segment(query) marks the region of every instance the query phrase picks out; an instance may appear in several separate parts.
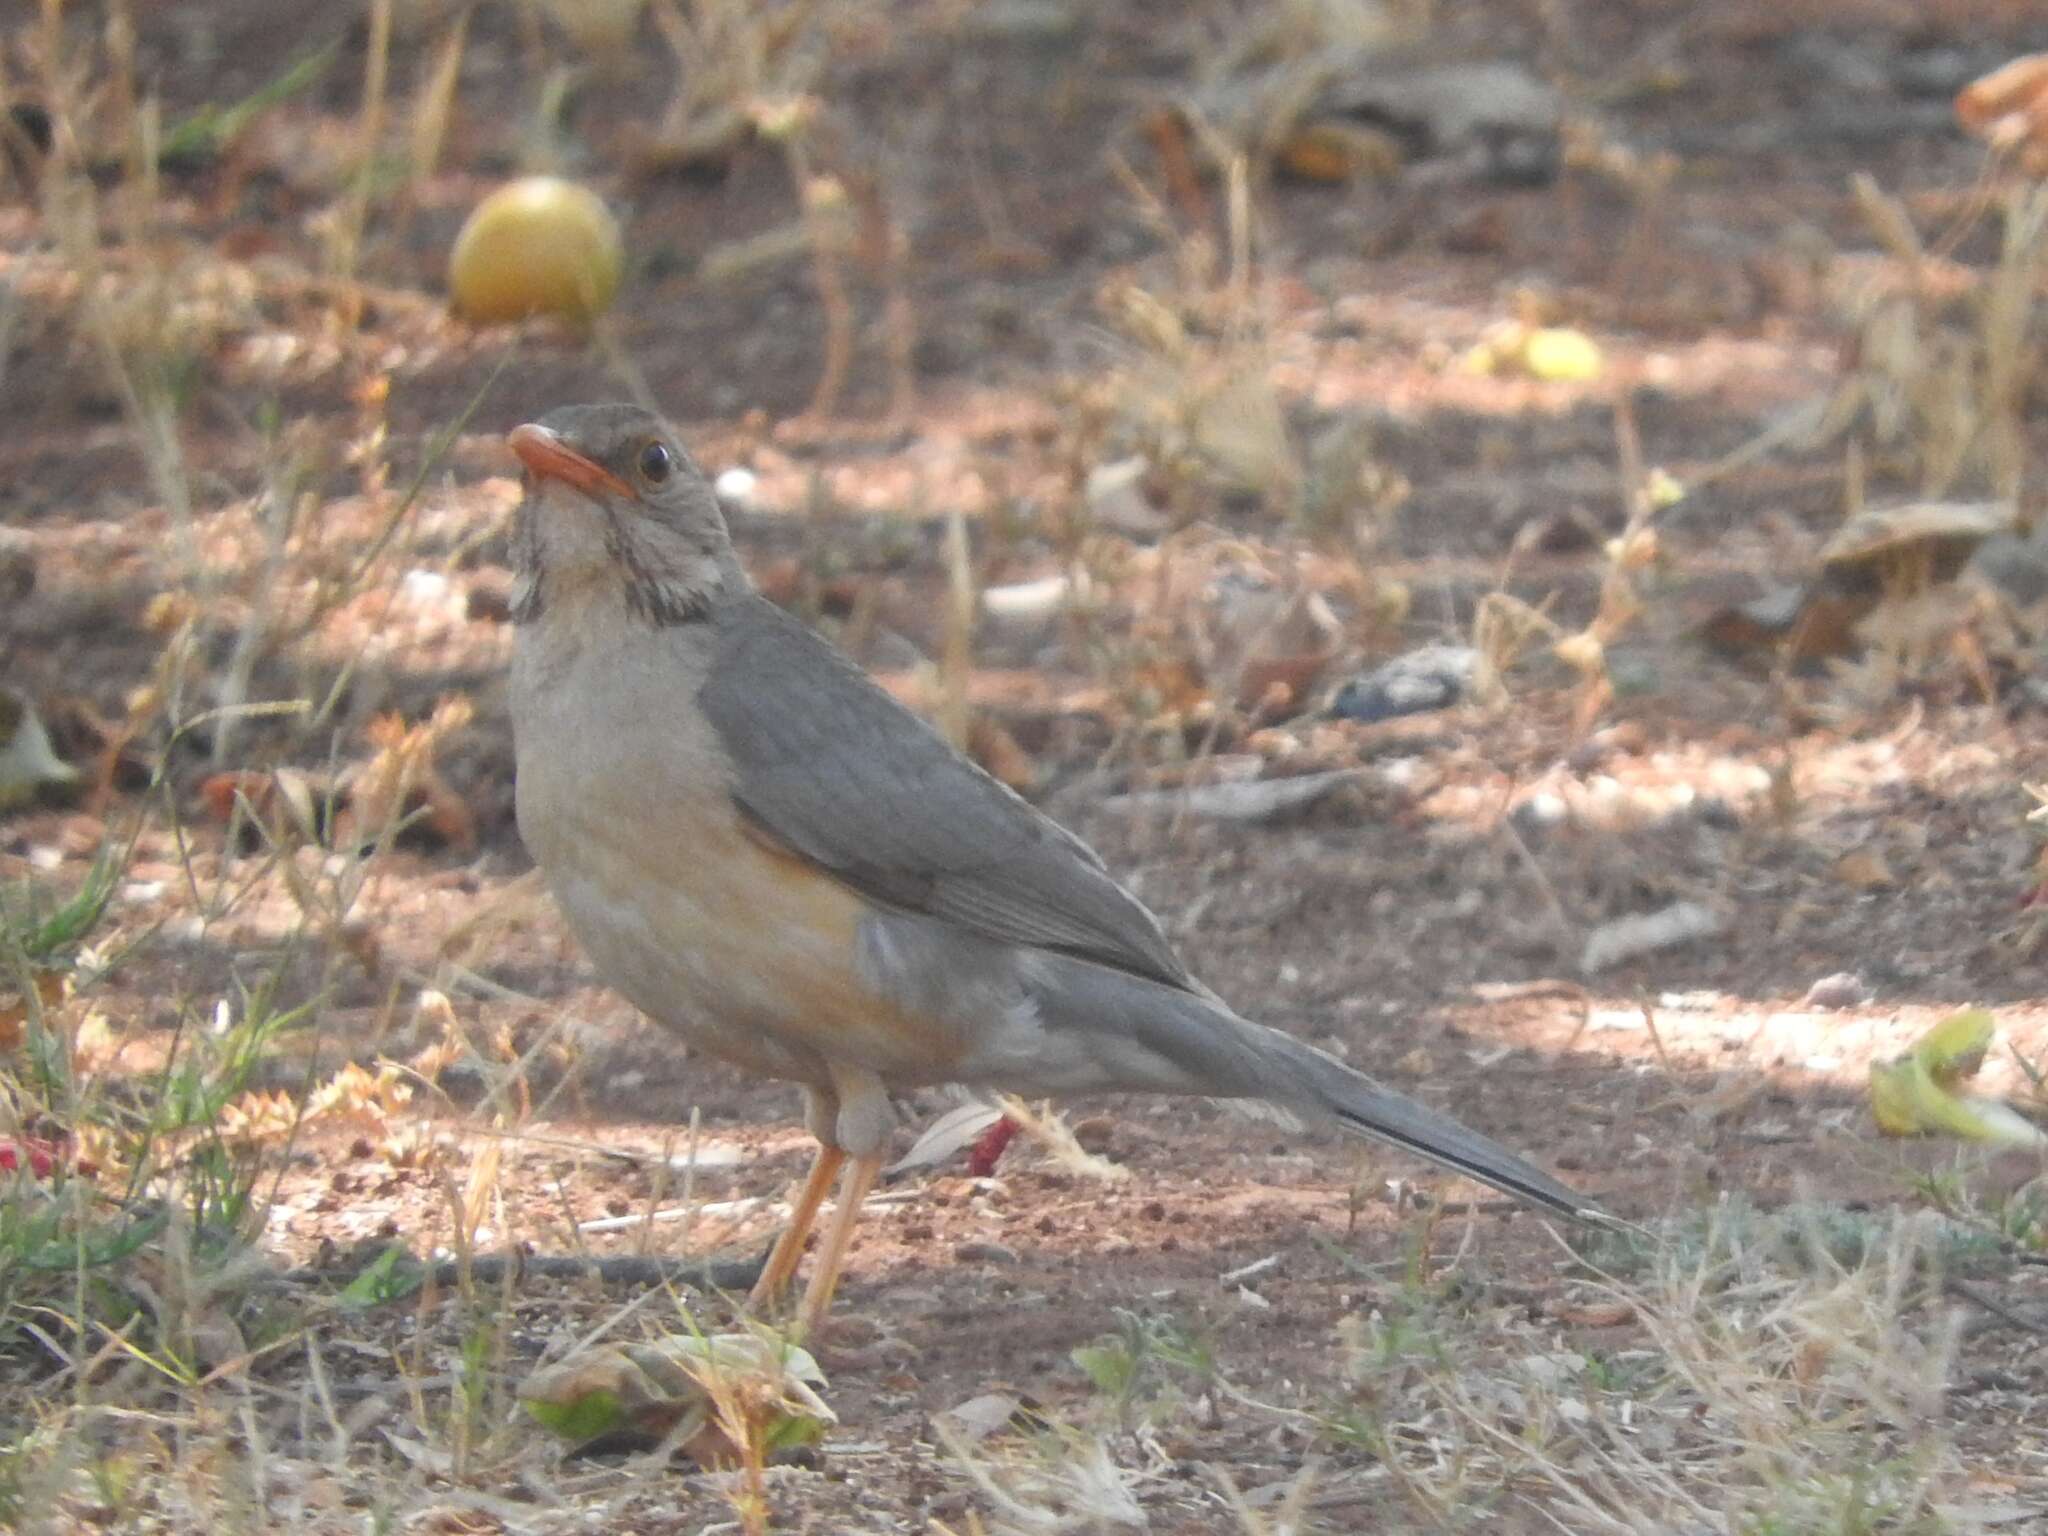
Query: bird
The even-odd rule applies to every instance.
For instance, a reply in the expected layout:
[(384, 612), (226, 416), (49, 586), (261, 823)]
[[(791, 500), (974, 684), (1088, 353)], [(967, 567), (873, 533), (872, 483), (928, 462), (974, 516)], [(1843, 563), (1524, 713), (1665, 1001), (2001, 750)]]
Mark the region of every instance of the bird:
[(818, 1153), (747, 1302), (760, 1312), (784, 1303), (833, 1182), (839, 1187), (795, 1320), (806, 1336), (825, 1323), (862, 1204), (881, 1168), (898, 1092), (942, 1083), (1044, 1097), (1119, 1091), (1265, 1101), (1395, 1146), (1559, 1216), (1599, 1220), (1595, 1203), (1497, 1142), (1383, 1085), (1291, 1034), (1245, 1019), (1191, 974), (1155, 918), (1089, 846), (977, 766), (818, 633), (759, 593), (741, 565), (713, 487), (668, 423), (637, 404), (560, 407), (509, 432), (525, 485), (512, 533), (514, 646), (509, 688), (518, 829), (568, 925), (602, 980), (688, 1045), (753, 1073), (796, 1083)]

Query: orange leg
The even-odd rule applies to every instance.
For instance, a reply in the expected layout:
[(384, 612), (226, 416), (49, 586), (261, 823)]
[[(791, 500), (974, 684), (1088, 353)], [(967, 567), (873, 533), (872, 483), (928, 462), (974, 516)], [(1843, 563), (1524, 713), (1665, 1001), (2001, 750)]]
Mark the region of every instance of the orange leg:
[(759, 1310), (775, 1305), (787, 1291), (799, 1265), (805, 1243), (823, 1201), (847, 1156), (837, 1147), (821, 1144), (790, 1217), (749, 1297), (749, 1308)]
[(882, 1167), (881, 1155), (854, 1158), (844, 1172), (832, 1217), (799, 1311), (800, 1326), (807, 1337), (816, 1333), (827, 1314), (862, 1206)]

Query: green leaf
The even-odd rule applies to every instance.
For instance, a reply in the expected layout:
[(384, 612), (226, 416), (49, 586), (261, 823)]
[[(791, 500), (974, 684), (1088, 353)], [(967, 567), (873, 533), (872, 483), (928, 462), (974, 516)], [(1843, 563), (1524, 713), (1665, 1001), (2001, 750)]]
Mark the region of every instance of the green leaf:
[(157, 159), (163, 164), (197, 164), (219, 155), (259, 114), (316, 84), (338, 55), (342, 39), (337, 38), (293, 61), (282, 73), (239, 102), (224, 108), (208, 102), (165, 133)]
[(382, 1305), (401, 1299), (415, 1292), (424, 1281), (426, 1271), (402, 1245), (391, 1244), (373, 1262), (353, 1278), (336, 1298), (337, 1304), (346, 1308), (359, 1309)]
[(1135, 1376), (1135, 1357), (1119, 1341), (1078, 1347), (1070, 1352), (1070, 1358), (1100, 1393), (1121, 1398), (1129, 1391)]
[(169, 1208), (160, 1205), (124, 1226), (93, 1229), (44, 1243), (23, 1255), (21, 1262), (24, 1269), (47, 1272), (97, 1268), (115, 1264), (137, 1252), (161, 1232), (169, 1220)]
[(765, 1450), (771, 1454), (798, 1449), (818, 1443), (824, 1438), (830, 1425), (826, 1421), (809, 1414), (791, 1414), (773, 1418), (765, 1436)]
[[(48, 967), (82, 942), (99, 923), (113, 894), (121, 870), (118, 859), (103, 851), (75, 895), (44, 918), (34, 918), (24, 911), (0, 909), (0, 929), (28, 963)], [(38, 905), (31, 889), (29, 903)]]
[(559, 1401), (525, 1397), (520, 1400), (532, 1417), (551, 1432), (575, 1444), (583, 1444), (621, 1427), (625, 1420), (625, 1409), (617, 1394), (603, 1389), (595, 1389), (586, 1393)]

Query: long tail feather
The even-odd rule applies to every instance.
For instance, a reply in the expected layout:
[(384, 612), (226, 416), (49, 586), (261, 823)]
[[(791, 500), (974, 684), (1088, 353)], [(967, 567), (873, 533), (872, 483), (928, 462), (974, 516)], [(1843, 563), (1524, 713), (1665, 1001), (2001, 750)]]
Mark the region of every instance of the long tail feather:
[(1524, 1201), (1574, 1219), (1596, 1219), (1603, 1214), (1596, 1203), (1489, 1138), (1406, 1097), (1378, 1085), (1339, 1063), (1331, 1062), (1345, 1075), (1320, 1077), (1316, 1087), (1324, 1109), (1352, 1132), (1399, 1147), (1448, 1169), (1466, 1175)]
[(1216, 999), (1065, 959), (1043, 967), (1031, 996), (1048, 1028), (1085, 1044), (1087, 1065), (1071, 1084), (1046, 1083), (1047, 1088), (1093, 1086), (1267, 1099), (1291, 1109), (1330, 1117), (1354, 1133), (1388, 1143), (1531, 1204), (1574, 1219), (1609, 1220), (1596, 1204), (1529, 1161), (1452, 1118), (1382, 1086), (1339, 1060), (1281, 1031), (1246, 1021)]

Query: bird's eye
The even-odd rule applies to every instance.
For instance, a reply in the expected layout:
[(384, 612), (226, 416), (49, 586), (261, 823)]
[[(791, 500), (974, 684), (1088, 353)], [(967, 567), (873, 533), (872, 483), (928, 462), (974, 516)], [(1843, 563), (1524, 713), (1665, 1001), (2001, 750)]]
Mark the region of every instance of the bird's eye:
[(659, 441), (650, 441), (641, 449), (637, 463), (638, 472), (645, 481), (652, 485), (659, 485), (669, 477), (673, 466), (672, 456), (667, 448)]

